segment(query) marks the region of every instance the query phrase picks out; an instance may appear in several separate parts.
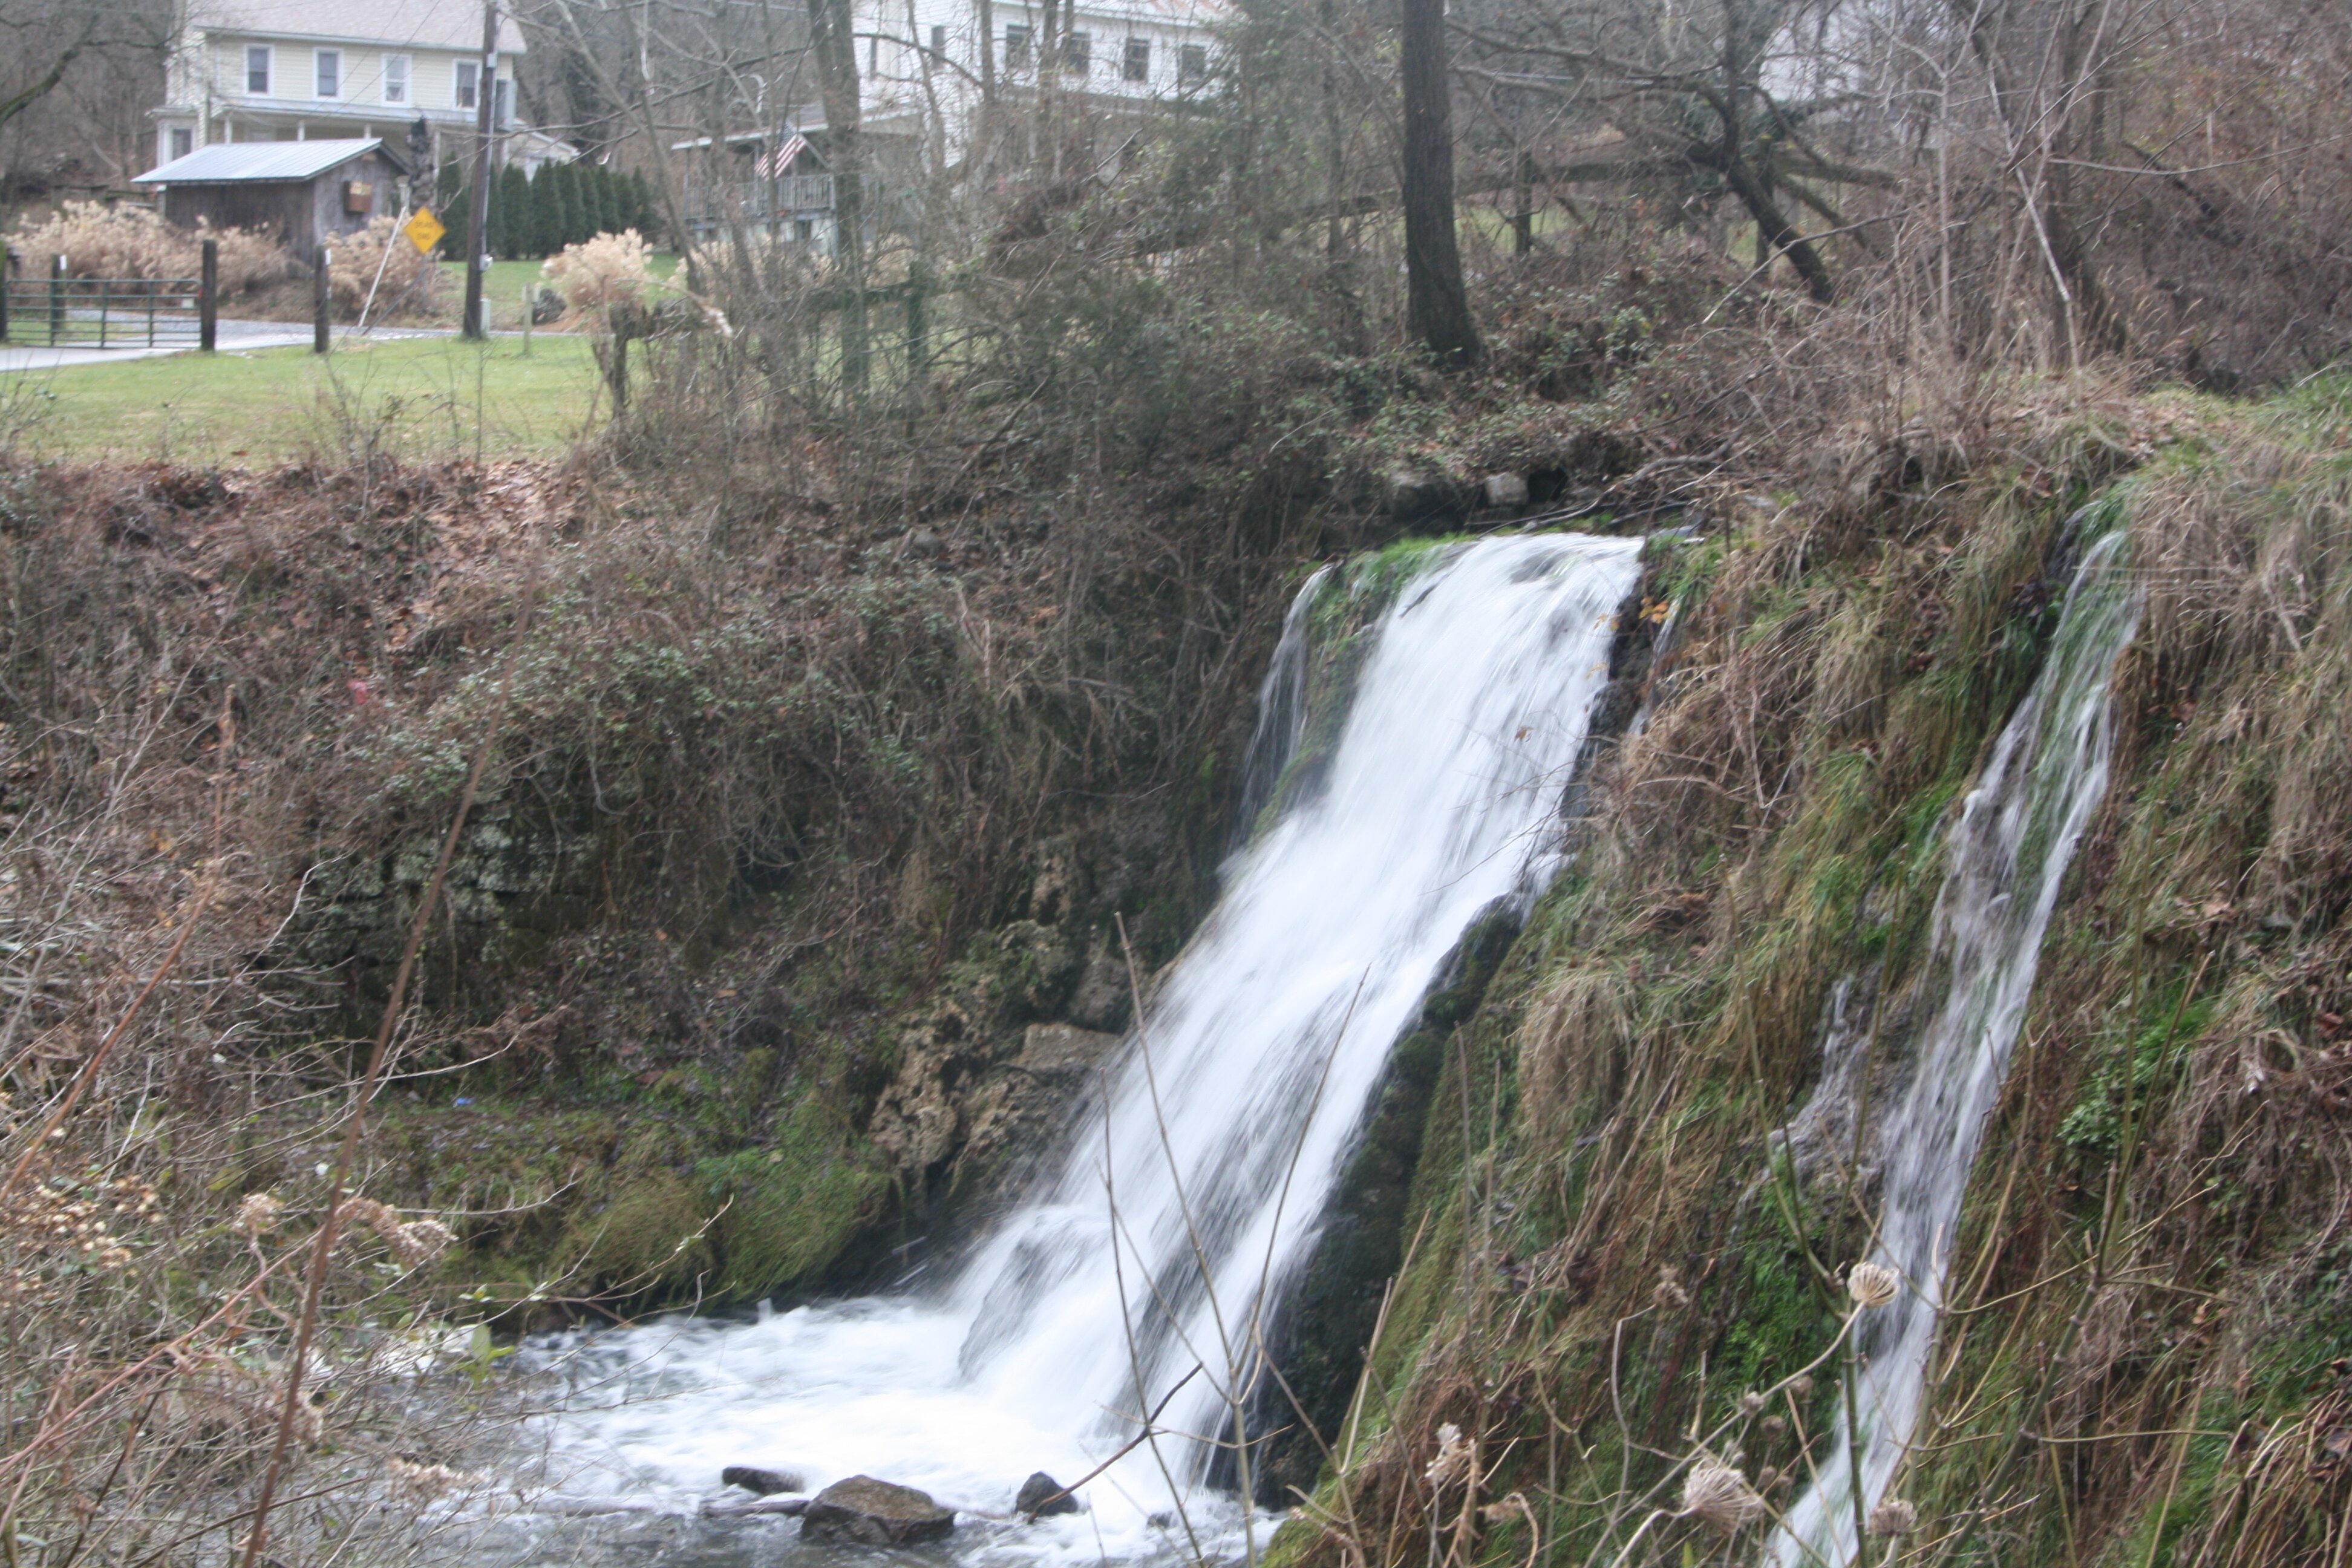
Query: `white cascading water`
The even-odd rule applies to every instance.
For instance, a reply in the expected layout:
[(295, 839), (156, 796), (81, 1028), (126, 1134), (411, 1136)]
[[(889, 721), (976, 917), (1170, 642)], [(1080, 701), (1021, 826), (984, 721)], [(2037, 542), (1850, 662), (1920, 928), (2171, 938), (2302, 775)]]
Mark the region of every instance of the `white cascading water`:
[(2051, 650), (2028, 695), (2002, 733), (1955, 827), (1936, 917), (1936, 952), (1950, 964), (1948, 997), (1918, 1043), (1911, 1079), (1875, 1131), (1884, 1168), (1877, 1261), (1897, 1268), (1910, 1284), (1893, 1303), (1864, 1314), (1857, 1341), (1864, 1368), (1855, 1400), (1859, 1443), (1841, 1418), (1813, 1488), (1799, 1498), (1769, 1551), (1772, 1563), (1846, 1565), (1857, 1562), (1853, 1454), (1860, 1448), (1863, 1514), (1879, 1500), (1916, 1432), (1956, 1226), (1986, 1119), (1997, 1099), (2034, 982), (2041, 945), (2080, 835), (2106, 791), (2110, 749), (2108, 696), (2115, 663), (2136, 630), (2140, 598), (2123, 563), (2124, 534), (2114, 532), (2091, 546), (2072, 582)]
[[(1222, 1390), (1250, 1373), (1253, 1310), (1302, 1263), (1388, 1056), (1457, 939), (1481, 910), (1549, 877), (1559, 850), (1559, 804), (1605, 677), (1615, 610), (1636, 579), (1639, 541), (1550, 534), (1439, 548), (1380, 619), (1324, 778), (1234, 857), (1222, 899), (1166, 978), (1096, 1107), (1076, 1121), (1067, 1153), (942, 1289), (803, 1308), (751, 1324), (674, 1321), (574, 1340), (539, 1353), (569, 1372), (575, 1393), (547, 1427), (551, 1484), (689, 1509), (734, 1462), (797, 1470), (813, 1488), (859, 1471), (924, 1489), (948, 1504), (1003, 1513), (1032, 1469), (1074, 1482), (1138, 1432), (1138, 1417), (1200, 1365), (1160, 1418), (1162, 1428), (1200, 1437), (1231, 1429)], [(1090, 1512), (999, 1533), (984, 1552), (1070, 1561), (1142, 1557), (1235, 1530), (1239, 1505), (1203, 1488), (1206, 1445), (1171, 1437), (1137, 1450), (1082, 1491)]]

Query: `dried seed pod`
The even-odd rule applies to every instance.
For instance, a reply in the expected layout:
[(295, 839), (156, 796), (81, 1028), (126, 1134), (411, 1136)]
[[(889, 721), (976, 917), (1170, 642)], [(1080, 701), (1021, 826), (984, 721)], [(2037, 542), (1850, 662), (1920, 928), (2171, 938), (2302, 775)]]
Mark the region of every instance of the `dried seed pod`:
[(257, 1239), (274, 1228), (282, 1212), (282, 1202), (268, 1192), (257, 1192), (247, 1194), (241, 1201), (231, 1225), (239, 1233)]
[(1439, 1450), (1423, 1473), (1428, 1484), (1433, 1488), (1441, 1488), (1461, 1479), (1469, 1469), (1473, 1458), (1472, 1446), (1454, 1424), (1445, 1422), (1438, 1430)]
[(1661, 1268), (1654, 1293), (1654, 1298), (1657, 1306), (1665, 1310), (1678, 1310), (1690, 1305), (1690, 1296), (1679, 1279), (1677, 1271), (1670, 1266)]
[(1766, 1396), (1760, 1393), (1751, 1390), (1743, 1393), (1739, 1397), (1738, 1405), (1742, 1415), (1752, 1416), (1761, 1411), (1767, 1404)]
[(1893, 1301), (1901, 1291), (1902, 1277), (1893, 1268), (1876, 1263), (1864, 1262), (1853, 1265), (1848, 1275), (1847, 1285), (1850, 1297), (1862, 1309), (1872, 1309), (1885, 1306)]
[(1687, 1474), (1682, 1492), (1682, 1513), (1699, 1520), (1725, 1534), (1732, 1533), (1759, 1519), (1766, 1510), (1763, 1500), (1738, 1468), (1714, 1460), (1703, 1460)]
[(1871, 1511), (1866, 1524), (1873, 1536), (1890, 1537), (1907, 1535), (1916, 1528), (1918, 1515), (1916, 1504), (1898, 1497), (1888, 1497), (1881, 1500)]
[(455, 1242), (456, 1235), (450, 1228), (436, 1220), (425, 1219), (397, 1226), (383, 1236), (385, 1244), (394, 1259), (403, 1267), (412, 1268), (436, 1258)]

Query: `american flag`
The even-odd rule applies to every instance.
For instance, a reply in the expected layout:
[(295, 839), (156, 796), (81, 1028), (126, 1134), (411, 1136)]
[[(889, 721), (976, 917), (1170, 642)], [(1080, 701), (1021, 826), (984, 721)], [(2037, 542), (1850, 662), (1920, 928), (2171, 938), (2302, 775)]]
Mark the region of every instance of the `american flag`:
[(782, 177), (801, 153), (807, 149), (808, 143), (803, 136), (795, 133), (773, 152), (763, 155), (757, 161), (756, 176), (764, 179)]

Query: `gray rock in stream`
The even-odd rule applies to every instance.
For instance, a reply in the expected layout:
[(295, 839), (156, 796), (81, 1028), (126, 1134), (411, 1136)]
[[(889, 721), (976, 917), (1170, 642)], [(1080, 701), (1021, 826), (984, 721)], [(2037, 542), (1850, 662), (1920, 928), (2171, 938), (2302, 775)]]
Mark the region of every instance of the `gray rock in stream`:
[(817, 1493), (803, 1516), (802, 1534), (805, 1538), (847, 1544), (901, 1545), (942, 1539), (954, 1530), (954, 1514), (923, 1491), (860, 1475), (839, 1481)]
[(805, 1483), (801, 1477), (789, 1473), (746, 1466), (728, 1466), (722, 1471), (722, 1484), (738, 1487), (761, 1496), (802, 1491)]
[(1076, 1513), (1080, 1511), (1080, 1506), (1076, 1498), (1068, 1494), (1048, 1473), (1034, 1472), (1023, 1484), (1017, 1494), (1015, 1506), (1018, 1512), (1032, 1517)]

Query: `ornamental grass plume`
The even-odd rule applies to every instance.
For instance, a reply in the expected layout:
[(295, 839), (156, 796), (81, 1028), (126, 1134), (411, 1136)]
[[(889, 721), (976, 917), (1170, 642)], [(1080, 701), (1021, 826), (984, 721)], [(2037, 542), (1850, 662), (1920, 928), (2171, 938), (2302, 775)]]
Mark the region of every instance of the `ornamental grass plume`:
[(1874, 1309), (1890, 1304), (1901, 1291), (1901, 1277), (1895, 1268), (1871, 1262), (1863, 1262), (1853, 1266), (1848, 1274), (1847, 1286), (1850, 1296), (1860, 1309)]
[(336, 308), (352, 314), (362, 309), (373, 291), (378, 313), (403, 300), (411, 306), (431, 303), (441, 274), (436, 258), (417, 247), (397, 226), (392, 215), (373, 217), (363, 228), (339, 236), (330, 242), (329, 283)]
[(642, 308), (656, 286), (648, 263), (652, 248), (634, 228), (618, 234), (604, 233), (568, 247), (542, 265), (542, 272), (572, 313), (584, 313), (607, 307)]
[(1715, 1460), (1704, 1460), (1695, 1466), (1686, 1476), (1682, 1492), (1682, 1515), (1697, 1519), (1721, 1532), (1728, 1535), (1755, 1521), (1765, 1512), (1765, 1502), (1738, 1468)]

